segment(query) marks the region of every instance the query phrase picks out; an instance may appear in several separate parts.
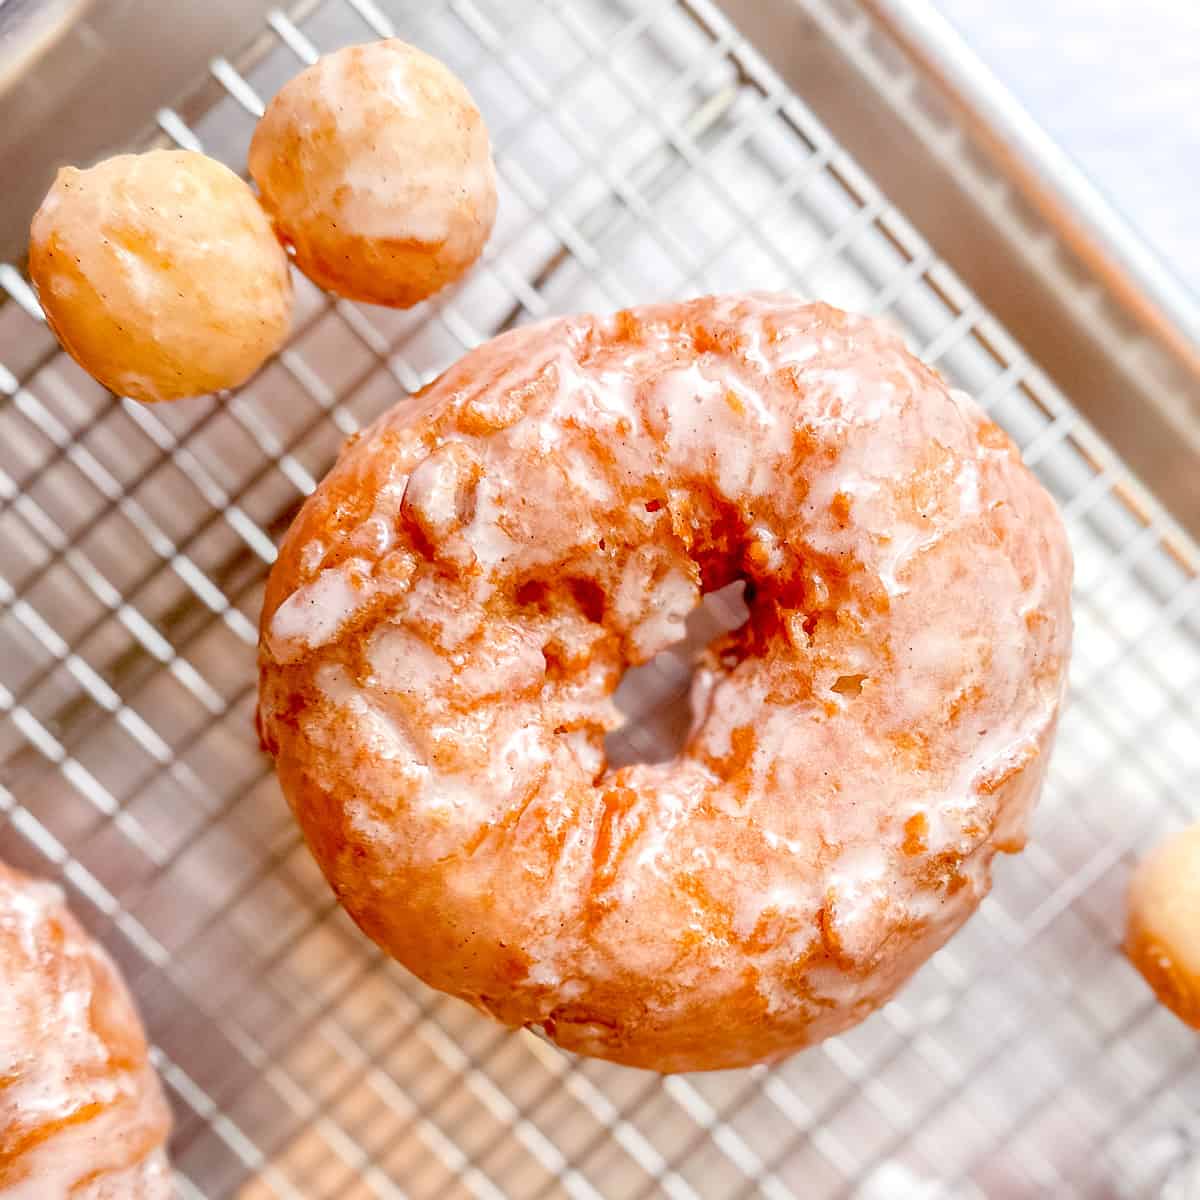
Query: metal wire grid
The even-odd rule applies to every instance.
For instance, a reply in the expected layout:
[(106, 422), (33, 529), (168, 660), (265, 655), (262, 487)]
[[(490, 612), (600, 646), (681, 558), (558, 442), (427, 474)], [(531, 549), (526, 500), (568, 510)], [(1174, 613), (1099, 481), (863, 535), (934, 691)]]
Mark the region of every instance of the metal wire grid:
[[(346, 42), (396, 32), (443, 58), (468, 81), (492, 127), (502, 182), (500, 221), (482, 266), (456, 291), (407, 314), (331, 302), (298, 277), (298, 323), (288, 350), (239, 395), (150, 408), (108, 395), (58, 352), (20, 275), (1, 267), (0, 409), (0, 855), (67, 880), (77, 908), (113, 949), (138, 995), (178, 1117), (172, 1150), (185, 1195), (214, 1197), (651, 1196), (1141, 1195), (1156, 1182), (1165, 1158), (1145, 1151), (1198, 1107), (1200, 1078), (1194, 1040), (1157, 1006), (1117, 953), (1121, 890), (1132, 852), (1193, 810), (1200, 765), (1195, 695), (1200, 678), (1200, 589), (1189, 547), (1059, 396), (707, 0), (650, 3), (324, 0), (269, 17), (269, 33), (236, 62), (215, 61), (210, 85), (158, 120), (163, 134), (241, 166), (260, 101), (313, 56)], [(345, 435), (499, 328), (547, 313), (742, 286), (785, 286), (899, 320), (923, 355), (971, 389), (1012, 432), (1065, 509), (1079, 561), (1074, 691), (1030, 849), (999, 867), (997, 889), (973, 921), (888, 1008), (857, 1029), (774, 1069), (666, 1079), (569, 1057), (529, 1033), (510, 1034), (414, 981), (371, 949), (334, 904), (299, 840), (253, 737), (253, 648), (262, 581), (281, 533)], [(679, 716), (687, 669), (678, 657), (658, 660), (622, 686), (633, 719), (616, 754), (660, 754)], [(804, 0), (812, 17), (870, 55), (869, 29), (852, 7)], [(872, 85), (908, 92), (881, 64)]]

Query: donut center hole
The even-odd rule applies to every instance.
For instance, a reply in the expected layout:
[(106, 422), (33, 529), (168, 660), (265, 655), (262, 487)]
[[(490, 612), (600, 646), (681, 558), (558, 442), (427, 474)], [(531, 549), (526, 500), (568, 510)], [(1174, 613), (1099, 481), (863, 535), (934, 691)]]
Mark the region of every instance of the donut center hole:
[(745, 581), (738, 581), (706, 595), (687, 618), (684, 637), (639, 666), (630, 667), (623, 676), (613, 698), (626, 722), (605, 737), (605, 750), (610, 770), (638, 762), (655, 763), (671, 760), (681, 751), (692, 723), (690, 688), (698, 654), (715, 638), (742, 625), (750, 614), (744, 599)]

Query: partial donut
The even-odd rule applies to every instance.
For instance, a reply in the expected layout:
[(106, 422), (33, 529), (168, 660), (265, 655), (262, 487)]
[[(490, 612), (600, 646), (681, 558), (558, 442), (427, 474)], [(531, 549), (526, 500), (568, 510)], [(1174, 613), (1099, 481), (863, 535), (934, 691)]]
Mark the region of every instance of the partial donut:
[(0, 864), (0, 1196), (43, 1200), (68, 1196), (75, 1200), (168, 1200), (174, 1193), (164, 1147), (170, 1126), (169, 1113), (132, 1000), (111, 959), (67, 911), (61, 891)]
[(1130, 882), (1127, 907), (1126, 953), (1161, 1002), (1185, 1023), (1200, 1030), (1200, 824), (1170, 835), (1139, 863)]
[(325, 56), (285, 85), (270, 102), (253, 135), (248, 165), (281, 238), (292, 247), (298, 267), (320, 286), (349, 299), (398, 307), (413, 306), (464, 274), (477, 259), (490, 234), (496, 211), (496, 184), (486, 125), (464, 84), (438, 60), (396, 39), (345, 48)]
[[(883, 1002), (969, 916), (987, 890), (994, 852), (1019, 850), (1041, 781), (1063, 690), (1070, 638), (1068, 547), (1056, 508), (1003, 433), (876, 322), (783, 296), (727, 296), (547, 322), (497, 337), (355, 437), (291, 527), (269, 579), (262, 618), (259, 728), (310, 846), (344, 906), (371, 937), (423, 979), (512, 1025), (539, 1025), (565, 1048), (661, 1071), (735, 1067), (781, 1056), (851, 1026)], [(702, 594), (744, 580), (749, 620), (708, 648), (692, 683), (693, 730), (675, 761), (607, 768), (602, 739), (620, 720), (610, 700), (623, 671), (673, 643)]]
[(204, 155), (184, 150), (155, 150), (143, 154), (114, 156), (85, 171), (63, 167), (34, 218), (30, 230), (29, 270), (48, 322), (67, 352), (91, 375), (116, 393), (144, 401), (174, 400), (238, 386), (251, 377), (285, 340), (291, 323), (292, 293), (287, 258), (249, 186), (228, 168)]

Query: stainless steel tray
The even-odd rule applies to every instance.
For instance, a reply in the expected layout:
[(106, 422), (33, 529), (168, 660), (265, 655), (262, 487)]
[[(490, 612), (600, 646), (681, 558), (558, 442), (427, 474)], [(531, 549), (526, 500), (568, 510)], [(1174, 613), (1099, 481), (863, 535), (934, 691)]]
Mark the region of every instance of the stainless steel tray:
[[(931, 68), (900, 52), (930, 47), (882, 4), (818, 0), (777, 6), (769, 48), (797, 92), (709, 0), (321, 0), (269, 15), (265, 31), (212, 65), (208, 82), (159, 114), (156, 137), (206, 149), (240, 168), (260, 101), (320, 50), (394, 31), (447, 60), (467, 81), (490, 120), (502, 179), (500, 222), (483, 264), (458, 290), (407, 314), (334, 303), (298, 278), (299, 317), (290, 348), (240, 395), (149, 408), (108, 395), (59, 353), (18, 270), (0, 272), (0, 561), (0, 857), (65, 880), (76, 907), (122, 962), (142, 1005), (177, 1115), (173, 1153), (185, 1197), (714, 1197), (1151, 1196), (1180, 1150), (1200, 1099), (1196, 1039), (1158, 1006), (1118, 952), (1123, 884), (1133, 855), (1167, 828), (1200, 816), (1200, 586), (1196, 546), (1142, 483), (1196, 514), (1143, 435), (1150, 428), (1196, 478), (1186, 322), (1125, 259), (1079, 268), (1080, 248), (1120, 245), (1080, 236), (1072, 269), (1018, 246), (1002, 279), (988, 276), (962, 247), (998, 252), (1019, 229), (974, 187), (971, 171), (991, 172), (1009, 205), (1030, 194), (975, 149), (979, 135)], [(385, 962), (340, 913), (300, 841), (253, 735), (255, 621), (274, 543), (347, 434), (497, 329), (548, 313), (726, 288), (779, 286), (891, 316), (923, 355), (981, 398), (1062, 502), (1079, 568), (1073, 694), (1028, 851), (999, 865), (995, 891), (972, 922), (892, 1004), (857, 1029), (775, 1068), (668, 1079), (567, 1056), (529, 1033), (508, 1033)], [(659, 749), (682, 702), (686, 666), (676, 657), (626, 682), (630, 742), (642, 754)], [(972, 292), (870, 178), (876, 170), (941, 242), (926, 192), (940, 194)], [(1119, 443), (1144, 469), (1139, 483), (1079, 412), (1119, 433), (1108, 396), (1138, 401), (1141, 433)], [(1028, 327), (1019, 297), (1055, 326), (1007, 333), (990, 308)], [(1025, 233), (1039, 245), (1066, 229), (1025, 210)], [(758, 39), (764, 10), (729, 1)]]

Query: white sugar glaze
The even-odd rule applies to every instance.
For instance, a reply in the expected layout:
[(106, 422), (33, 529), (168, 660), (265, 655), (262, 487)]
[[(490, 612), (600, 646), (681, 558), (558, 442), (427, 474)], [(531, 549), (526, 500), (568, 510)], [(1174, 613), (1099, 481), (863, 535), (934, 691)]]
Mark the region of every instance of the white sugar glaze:
[(142, 1028), (114, 965), (67, 911), (59, 888), (28, 878), (0, 865), (0, 1196), (8, 1200), (165, 1200), (174, 1193), (163, 1146), (170, 1124), (159, 1081), (149, 1062)]
[[(970, 914), (987, 888), (992, 855), (1021, 845), (1061, 699), (1069, 639), (1069, 555), (1058, 514), (1004, 435), (879, 324), (781, 296), (735, 296), (548, 322), (506, 335), (470, 354), (419, 397), (400, 404), (354, 440), (292, 528), (271, 580), (263, 615), (261, 724), (289, 797), (326, 874), (362, 927), (424, 978), (513, 1023), (536, 1023), (580, 1051), (664, 1069), (733, 1065), (779, 1055), (843, 1028), (883, 1001)], [(675, 762), (602, 770), (602, 738), (617, 720), (609, 698), (622, 670), (672, 643), (701, 593), (739, 578), (749, 580), (751, 621), (709, 652), (693, 684), (694, 731)], [(388, 552), (372, 558), (360, 530), (383, 520)]]
[(479, 116), (464, 85), (438, 61), (414, 47), (393, 39), (353, 46), (329, 55), (291, 82), (278, 99), (301, 134), (311, 139), (313, 159), (325, 152), (320, 133), (332, 127), (338, 132), (340, 171), (309, 169), (305, 187), (289, 198), (288, 224), (316, 223), (332, 212), (344, 233), (369, 239), (392, 239), (436, 245), (456, 235), (455, 215), (464, 211), (483, 212), (493, 203), (495, 176), (484, 131), (477, 134), (460, 116), (464, 110)]

